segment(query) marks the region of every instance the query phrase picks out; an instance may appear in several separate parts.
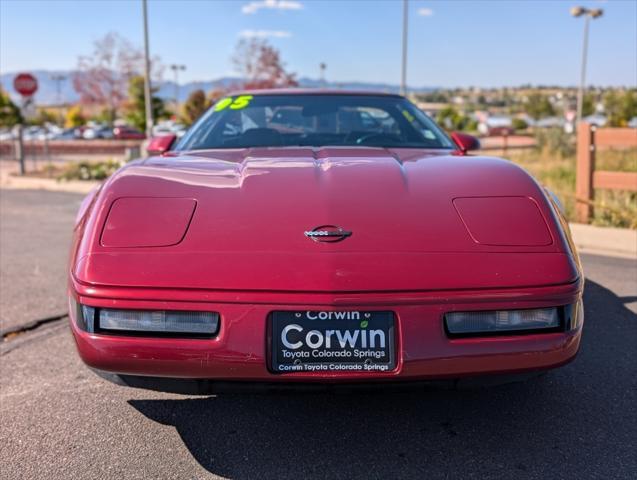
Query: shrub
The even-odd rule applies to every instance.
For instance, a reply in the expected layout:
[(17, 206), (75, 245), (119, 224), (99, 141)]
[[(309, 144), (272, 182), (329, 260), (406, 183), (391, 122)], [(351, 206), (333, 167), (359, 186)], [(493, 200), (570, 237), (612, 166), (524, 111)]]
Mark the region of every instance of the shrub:
[(546, 151), (552, 155), (559, 155), (562, 159), (574, 156), (576, 146), (574, 136), (567, 134), (562, 128), (551, 128), (549, 129), (545, 129), (537, 130), (535, 134), (538, 149), (541, 151)]
[(113, 160), (106, 160), (108, 161), (94, 162), (87, 162), (85, 161), (72, 163), (67, 165), (64, 170), (57, 178), (62, 181), (77, 180), (82, 180), (86, 181), (95, 180), (104, 180), (114, 173), (122, 164), (120, 162)]
[(520, 118), (513, 118), (512, 121), (512, 128), (517, 131), (524, 130), (528, 129), (528, 125), (526, 121)]

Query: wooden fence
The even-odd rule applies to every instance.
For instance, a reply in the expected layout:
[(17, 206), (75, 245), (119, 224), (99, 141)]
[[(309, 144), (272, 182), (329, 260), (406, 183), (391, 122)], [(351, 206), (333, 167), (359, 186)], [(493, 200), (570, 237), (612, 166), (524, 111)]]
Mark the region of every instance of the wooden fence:
[(577, 222), (588, 223), (593, 214), (595, 189), (607, 189), (637, 191), (637, 173), (625, 172), (599, 171), (595, 169), (595, 161), (596, 151), (601, 148), (637, 148), (637, 129), (625, 128), (598, 128), (586, 123), (582, 123), (578, 126), (577, 137), (576, 197), (577, 202), (576, 211)]

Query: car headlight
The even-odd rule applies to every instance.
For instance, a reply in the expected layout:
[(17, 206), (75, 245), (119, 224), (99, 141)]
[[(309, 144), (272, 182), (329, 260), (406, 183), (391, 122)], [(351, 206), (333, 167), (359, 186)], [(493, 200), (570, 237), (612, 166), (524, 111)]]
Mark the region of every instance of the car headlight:
[(491, 334), (502, 332), (530, 331), (534, 330), (543, 331), (560, 328), (561, 324), (558, 308), (542, 308), (540, 309), (462, 312), (450, 312), (445, 315), (445, 323), (447, 331), (451, 335)]

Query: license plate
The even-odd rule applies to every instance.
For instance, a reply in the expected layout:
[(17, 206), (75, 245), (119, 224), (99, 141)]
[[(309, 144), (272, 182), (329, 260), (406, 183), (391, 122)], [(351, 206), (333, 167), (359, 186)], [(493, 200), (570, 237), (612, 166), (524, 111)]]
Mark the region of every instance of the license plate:
[(375, 311), (371, 312), (349, 311), (280, 311), (272, 313), (271, 367), (274, 372), (280, 373), (303, 372), (386, 372), (395, 369), (394, 316), (392, 312)]

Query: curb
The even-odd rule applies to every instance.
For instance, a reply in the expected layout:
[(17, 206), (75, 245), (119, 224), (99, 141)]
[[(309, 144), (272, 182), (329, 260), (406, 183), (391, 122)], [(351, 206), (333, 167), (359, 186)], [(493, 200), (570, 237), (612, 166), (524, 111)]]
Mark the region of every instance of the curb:
[(570, 228), (573, 240), (578, 250), (582, 253), (587, 253), (626, 258), (637, 259), (637, 230), (608, 227), (602, 227), (584, 224), (570, 223)]
[(21, 189), (40, 190), (77, 193), (87, 194), (102, 182), (96, 181), (60, 181), (53, 179), (45, 178), (25, 177), (15, 176), (6, 171), (0, 173), (0, 187), (8, 189)]

